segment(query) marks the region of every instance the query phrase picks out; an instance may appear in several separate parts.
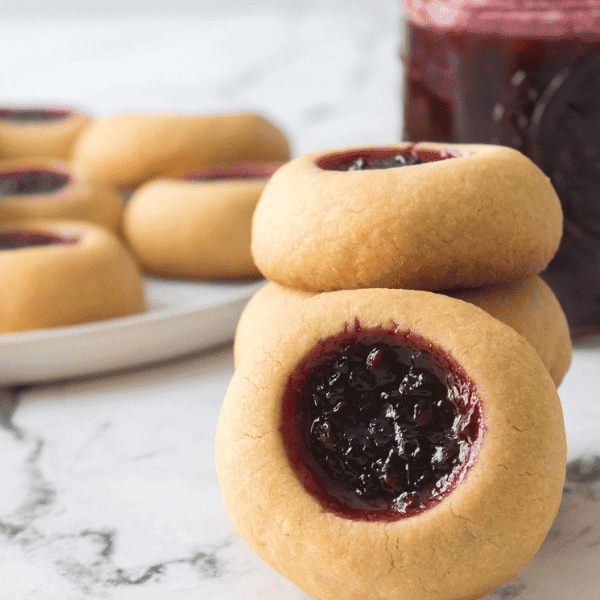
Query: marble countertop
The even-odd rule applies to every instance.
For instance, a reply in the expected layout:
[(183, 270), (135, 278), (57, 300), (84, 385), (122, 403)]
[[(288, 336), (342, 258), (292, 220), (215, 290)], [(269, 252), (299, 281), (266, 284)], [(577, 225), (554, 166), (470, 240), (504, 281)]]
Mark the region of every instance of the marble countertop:
[[(0, 392), (0, 600), (189, 600), (309, 600), (308, 596), (267, 567), (240, 540), (224, 509), (214, 469), (214, 433), (221, 402), (234, 369), (230, 343), (173, 360), (125, 371), (6, 389)], [(255, 109), (267, 114), (288, 131), (297, 154), (317, 149), (396, 142), (400, 135), (399, 11), (396, 2), (288, 0), (193, 2), (163, 0), (84, 3), (0, 0), (3, 19), (0, 25), (2, 103), (47, 103), (70, 104), (97, 114), (122, 110), (201, 112)], [(570, 463), (561, 509), (546, 542), (527, 570), (485, 598), (536, 600), (600, 600), (600, 336), (577, 342), (572, 366), (559, 390), (565, 411)]]

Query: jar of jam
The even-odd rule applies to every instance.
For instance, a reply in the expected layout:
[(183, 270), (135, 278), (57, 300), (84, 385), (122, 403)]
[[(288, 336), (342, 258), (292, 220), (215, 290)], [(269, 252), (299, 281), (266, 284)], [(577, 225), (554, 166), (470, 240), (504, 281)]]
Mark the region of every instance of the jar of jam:
[(513, 147), (531, 158), (550, 178), (561, 200), (565, 217), (563, 237), (559, 250), (543, 276), (561, 302), (574, 336), (600, 331), (600, 0), (404, 0), (405, 17), (403, 138), (412, 141), (433, 141), (463, 143), (492, 143)]

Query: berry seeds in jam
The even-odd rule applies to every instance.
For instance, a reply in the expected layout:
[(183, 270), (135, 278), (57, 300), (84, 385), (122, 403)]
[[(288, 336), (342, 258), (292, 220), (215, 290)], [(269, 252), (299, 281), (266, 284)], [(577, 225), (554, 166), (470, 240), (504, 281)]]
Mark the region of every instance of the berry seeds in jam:
[(41, 246), (60, 245), (73, 245), (79, 242), (78, 236), (69, 236), (39, 231), (21, 230), (11, 230), (9, 231), (0, 231), (0, 251), (7, 250), (11, 250)]
[(397, 149), (371, 148), (352, 150), (342, 153), (323, 156), (316, 161), (316, 165), (323, 170), (342, 171), (354, 171), (388, 169), (416, 165), (454, 157), (459, 155), (444, 150), (438, 151), (417, 148), (413, 145), (405, 148), (400, 153)]
[(29, 108), (0, 108), (0, 120), (9, 122), (26, 124), (30, 123), (47, 122), (61, 120), (65, 119), (72, 115), (72, 111), (64, 109), (51, 109)]
[(41, 168), (32, 168), (16, 171), (0, 172), (0, 197), (52, 194), (59, 191), (70, 183), (71, 178), (66, 174)]
[(466, 475), (475, 458), (482, 436), (482, 416), (474, 385), (462, 370), (439, 350), (410, 334), (393, 331), (363, 330), (358, 323), (354, 329), (320, 342), (314, 350), (301, 361), (289, 379), (283, 402), (281, 431), (291, 463), (307, 491), (317, 498), (326, 510), (350, 519), (391, 521), (423, 512), (443, 500)]

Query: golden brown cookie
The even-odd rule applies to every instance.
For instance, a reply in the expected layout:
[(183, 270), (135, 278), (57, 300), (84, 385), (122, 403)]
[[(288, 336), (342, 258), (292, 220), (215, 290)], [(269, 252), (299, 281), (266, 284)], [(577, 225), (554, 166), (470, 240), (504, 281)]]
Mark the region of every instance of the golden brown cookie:
[(253, 295), (244, 308), (237, 324), (233, 347), (234, 357), (234, 363), (237, 368), (244, 359), (244, 356), (252, 354), (257, 346), (261, 337), (270, 335), (271, 324), (274, 319), (285, 318), (285, 314), (288, 310), (294, 311), (299, 304), (309, 298), (313, 297), (316, 293), (283, 286), (274, 282), (268, 282)]
[(35, 219), (39, 218), (79, 220), (92, 222), (114, 231), (118, 229), (120, 222), (123, 202), (120, 193), (113, 187), (102, 181), (88, 177), (69, 162), (45, 158), (29, 158), (0, 161), (0, 222), (18, 219)]
[(546, 266), (558, 247), (562, 231), (562, 213), (559, 200), (548, 178), (527, 158), (515, 150), (498, 146), (405, 143), (393, 146), (322, 151), (306, 154), (289, 162), (270, 180), (257, 207), (253, 222), (252, 249), (256, 264), (266, 278), (284, 285), (313, 291), (381, 287), (439, 290), (460, 287), (474, 287), (537, 274)]
[[(445, 292), (449, 295), (480, 307), (492, 316), (513, 328), (527, 340), (538, 353), (558, 387), (570, 366), (572, 349), (567, 321), (558, 301), (552, 291), (538, 275), (522, 280), (464, 290)], [(239, 320), (234, 341), (234, 355), (236, 367), (244, 360), (244, 356), (253, 352), (262, 336), (270, 336), (271, 326), (275, 318), (286, 318), (285, 311), (294, 311), (299, 303), (314, 296), (315, 293), (285, 287), (273, 282), (269, 282), (255, 293), (246, 306)]]
[(131, 248), (147, 272), (169, 277), (200, 279), (244, 279), (261, 277), (251, 256), (250, 243), (252, 214), (268, 179), (282, 163), (243, 163), (228, 166), (179, 179), (155, 179), (139, 187), (130, 198), (123, 215), (123, 232)]
[(532, 558), (549, 530), (560, 501), (565, 472), (566, 446), (562, 412), (555, 385), (538, 355), (521, 335), (475, 306), (440, 294), (418, 291), (380, 289), (344, 291), (318, 295), (298, 305), (292, 320), (274, 322), (270, 337), (262, 339), (258, 350), (237, 368), (224, 399), (216, 435), (216, 466), (223, 497), (231, 519), (247, 544), (274, 569), (319, 600), (425, 600), (474, 599), (515, 576)]
[(54, 107), (1, 107), (0, 112), (0, 158), (8, 159), (38, 156), (65, 160), (69, 158), (74, 142), (92, 120), (90, 116), (74, 109)]
[(525, 279), (477, 288), (445, 292), (446, 294), (473, 304), (481, 308), (497, 319), (510, 326), (523, 336), (537, 351), (557, 386), (561, 383), (571, 364), (572, 352), (572, 344), (567, 320), (558, 300), (550, 288), (540, 276), (534, 276)]
[(176, 177), (222, 164), (245, 161), (287, 161), (290, 156), (290, 148), (286, 135), (275, 125), (261, 115), (244, 113), (212, 115), (201, 115), (143, 114), (128, 113), (111, 115), (97, 119), (77, 142), (72, 159), (86, 171), (119, 187), (134, 187), (152, 178), (159, 177)]
[(107, 230), (90, 223), (46, 219), (17, 221), (0, 225), (0, 277), (2, 281), (0, 309), (0, 333), (10, 333), (98, 321), (142, 312), (146, 308), (143, 281), (136, 263), (115, 236)]

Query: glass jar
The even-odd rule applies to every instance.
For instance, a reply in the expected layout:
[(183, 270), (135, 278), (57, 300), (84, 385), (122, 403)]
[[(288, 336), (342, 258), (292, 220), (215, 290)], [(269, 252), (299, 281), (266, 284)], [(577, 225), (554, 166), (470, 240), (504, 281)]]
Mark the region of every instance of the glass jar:
[(600, 331), (600, 0), (405, 0), (404, 95), (403, 110), (404, 140), (500, 144), (515, 148), (531, 158), (550, 178), (561, 200), (565, 217), (562, 243), (556, 256), (542, 275), (554, 291), (564, 309), (574, 336)]

